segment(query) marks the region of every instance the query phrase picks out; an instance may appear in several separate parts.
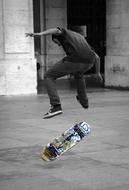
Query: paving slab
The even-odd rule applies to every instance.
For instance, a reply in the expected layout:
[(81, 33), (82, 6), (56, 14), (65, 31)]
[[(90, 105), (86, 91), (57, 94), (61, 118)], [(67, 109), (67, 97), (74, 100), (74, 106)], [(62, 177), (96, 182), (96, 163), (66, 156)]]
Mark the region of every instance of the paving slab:
[[(20, 96), (0, 96), (0, 190), (54, 190), (58, 189), (65, 190), (129, 190), (129, 91), (125, 91), (105, 89), (88, 89), (88, 94), (90, 105), (88, 110), (83, 109), (76, 100), (74, 91), (59, 91), (62, 103), (63, 110), (63, 114), (50, 119), (43, 120), (43, 114), (49, 110), (49, 102), (47, 94)], [(81, 121), (85, 121), (91, 125), (91, 133), (81, 142), (63, 155), (56, 161), (47, 163), (41, 160), (40, 156), (40, 152), (42, 145), (45, 145), (52, 139), (59, 136), (63, 131)]]

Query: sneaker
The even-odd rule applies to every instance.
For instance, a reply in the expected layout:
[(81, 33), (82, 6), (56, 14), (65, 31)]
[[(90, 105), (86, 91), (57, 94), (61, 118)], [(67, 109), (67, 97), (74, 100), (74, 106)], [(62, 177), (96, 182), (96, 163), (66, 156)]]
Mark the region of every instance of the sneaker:
[(48, 111), (44, 116), (44, 119), (50, 118), (63, 113), (61, 106), (55, 107), (52, 106), (50, 110), (49, 109), (49, 113)]
[(87, 109), (89, 107), (88, 100), (89, 99), (83, 100), (79, 99), (79, 96), (77, 94), (76, 98), (79, 103), (80, 103), (83, 108)]

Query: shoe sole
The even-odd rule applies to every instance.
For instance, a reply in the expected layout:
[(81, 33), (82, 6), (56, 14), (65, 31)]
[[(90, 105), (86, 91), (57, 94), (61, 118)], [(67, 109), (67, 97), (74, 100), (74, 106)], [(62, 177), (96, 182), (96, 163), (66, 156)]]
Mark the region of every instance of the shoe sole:
[(59, 115), (63, 113), (63, 111), (57, 111), (53, 113), (51, 113), (43, 117), (45, 119), (51, 118), (55, 116)]

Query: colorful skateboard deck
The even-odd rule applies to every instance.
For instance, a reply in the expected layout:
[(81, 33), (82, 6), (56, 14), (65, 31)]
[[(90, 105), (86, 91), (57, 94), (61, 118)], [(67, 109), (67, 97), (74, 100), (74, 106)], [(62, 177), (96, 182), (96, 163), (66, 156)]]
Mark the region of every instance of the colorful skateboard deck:
[(41, 151), (41, 158), (45, 161), (52, 161), (56, 159), (65, 152), (80, 142), (84, 137), (90, 133), (90, 125), (85, 122), (79, 122), (81, 123), (75, 124), (75, 125), (64, 132), (63, 132), (61, 136), (52, 140), (51, 142), (46, 145), (48, 146), (43, 147)]

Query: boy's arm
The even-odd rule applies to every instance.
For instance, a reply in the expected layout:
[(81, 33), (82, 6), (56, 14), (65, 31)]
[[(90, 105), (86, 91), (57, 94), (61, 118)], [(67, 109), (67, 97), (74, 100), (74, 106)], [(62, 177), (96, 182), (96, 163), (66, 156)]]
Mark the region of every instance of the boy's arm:
[(95, 64), (96, 74), (99, 74), (100, 72), (100, 59), (98, 55), (96, 53), (96, 57)]
[(56, 35), (61, 34), (61, 30), (58, 28), (50, 28), (52, 29), (48, 29), (42, 32), (36, 33), (26, 33), (26, 37), (30, 36), (31, 37), (38, 36), (47, 35), (58, 34)]
[(95, 64), (96, 74), (94, 75), (98, 76), (96, 77), (100, 79), (98, 80), (102, 83), (103, 83), (103, 79), (100, 72), (100, 59), (98, 55), (96, 53), (96, 59)]

